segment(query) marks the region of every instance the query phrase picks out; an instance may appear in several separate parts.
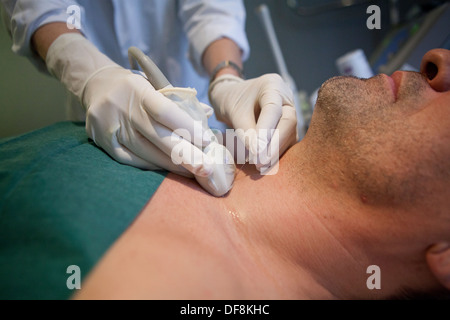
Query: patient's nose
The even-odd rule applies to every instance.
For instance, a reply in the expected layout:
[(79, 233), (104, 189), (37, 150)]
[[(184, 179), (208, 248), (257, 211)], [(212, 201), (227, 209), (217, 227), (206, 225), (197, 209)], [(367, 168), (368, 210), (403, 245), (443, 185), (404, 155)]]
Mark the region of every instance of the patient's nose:
[(437, 91), (442, 92), (450, 90), (450, 50), (442, 49), (434, 49), (427, 52), (424, 56), (422, 60), (421, 67), (421, 71), (426, 77), (428, 82), (433, 89)]

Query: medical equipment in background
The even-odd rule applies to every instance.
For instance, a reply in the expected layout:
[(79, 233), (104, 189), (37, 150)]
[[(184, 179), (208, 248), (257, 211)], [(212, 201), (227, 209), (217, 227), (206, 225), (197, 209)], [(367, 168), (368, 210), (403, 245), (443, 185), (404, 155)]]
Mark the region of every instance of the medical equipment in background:
[[(396, 71), (400, 70), (407, 71), (419, 71), (422, 58), (425, 53), (430, 50), (436, 48), (441, 48), (450, 49), (450, 4), (448, 0), (446, 1), (433, 1), (433, 6), (422, 7), (418, 5), (410, 7), (406, 20), (400, 22), (397, 7), (398, 1), (390, 1), (391, 7), (390, 15), (391, 17), (391, 29), (379, 45), (369, 57), (367, 61), (374, 74), (383, 73), (390, 75)], [(359, 69), (357, 60), (366, 65), (362, 56), (352, 62), (351, 56), (357, 52), (350, 52), (336, 61), (336, 66), (340, 73), (345, 75), (348, 73), (339, 65), (343, 63), (341, 59), (350, 61), (353, 65), (352, 69)], [(310, 104), (314, 108), (317, 99), (318, 89), (310, 95)], [(367, 74), (357, 72), (356, 76), (366, 78), (371, 74), (367, 66), (360, 65), (362, 68), (368, 70)]]
[[(153, 87), (175, 103), (195, 120), (200, 121), (205, 131), (209, 130), (207, 117), (196, 96), (196, 90), (188, 88), (177, 88), (172, 86), (165, 76), (152, 60), (136, 47), (129, 47), (128, 54), (131, 67), (136, 70), (140, 67)], [(226, 194), (232, 187), (234, 181), (236, 169), (233, 157), (228, 149), (217, 141), (213, 132), (211, 130), (212, 141), (202, 150), (213, 162), (213, 173), (207, 177), (203, 177), (195, 176), (198, 183), (207, 191), (216, 197), (220, 197)]]
[(330, 11), (349, 7), (357, 5), (371, 2), (372, 3), (375, 1), (371, 0), (347, 0), (329, 1), (324, 3), (311, 5), (302, 5), (300, 0), (287, 0), (287, 5), (292, 9), (298, 14), (302, 16), (307, 16), (316, 15)]
[(311, 113), (309, 103), (305, 103), (306, 99), (305, 100), (306, 94), (303, 92), (299, 92), (295, 83), (295, 82), (289, 73), (278, 41), (271, 18), (269, 8), (264, 3), (256, 8), (256, 13), (260, 19), (266, 33), (280, 75), (289, 86), (293, 92), (294, 96), (294, 101), (297, 117), (297, 129), (299, 141), (303, 138), (307, 131), (306, 126), (308, 124), (305, 120), (309, 115)]
[(375, 73), (384, 73), (389, 75), (398, 70), (413, 71), (419, 71), (422, 58), (425, 53), (430, 50), (436, 48), (441, 48), (450, 49), (450, 4), (447, 0), (446, 2), (435, 7), (430, 11), (423, 13), (419, 7), (411, 8), (411, 10), (416, 12), (416, 17), (399, 25), (392, 29), (381, 43), (375, 50), (369, 60)]
[(340, 74), (344, 76), (351, 76), (368, 79), (374, 76), (373, 71), (369, 63), (363, 50), (361, 49), (357, 49), (350, 52), (340, 57), (336, 60), (336, 66)]
[[(310, 16), (317, 15), (331, 11), (347, 8), (358, 5), (366, 4), (371, 5), (376, 4), (380, 1), (366, 0), (344, 0), (330, 1), (323, 3), (318, 4), (310, 5), (309, 6), (301, 4), (301, 0), (287, 0), (286, 2), (288, 7), (292, 9), (295, 13), (301, 16)], [(398, 0), (389, 0), (389, 12), (391, 25), (394, 26), (399, 23), (399, 15)]]
[[(420, 68), (420, 63), (423, 56), (428, 50), (435, 48), (444, 48), (449, 49), (450, 45), (450, 7), (449, 0), (443, 0), (423, 1), (419, 4), (412, 4), (408, 6), (410, 13), (405, 21), (400, 21), (399, 0), (389, 0), (390, 32), (370, 57), (369, 62), (374, 73), (384, 73), (389, 75), (398, 70), (418, 71)], [(312, 16), (367, 3), (376, 4), (381, 1), (359, 0), (348, 0), (328, 1), (324, 3), (309, 5), (304, 5), (301, 0), (286, 0), (287, 6), (300, 16)], [(415, 13), (416, 17), (410, 17)]]

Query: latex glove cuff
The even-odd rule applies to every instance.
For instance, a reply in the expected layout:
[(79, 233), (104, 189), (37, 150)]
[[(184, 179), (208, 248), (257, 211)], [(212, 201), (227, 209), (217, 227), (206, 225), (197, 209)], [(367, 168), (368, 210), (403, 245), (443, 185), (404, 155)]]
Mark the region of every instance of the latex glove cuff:
[[(208, 93), (209, 97), (209, 101), (213, 101), (211, 95), (216, 86), (226, 85), (240, 83), (244, 82), (245, 80), (237, 76), (235, 76), (230, 74), (226, 74), (218, 77), (213, 81), (210, 83)], [(221, 116), (225, 114), (225, 112), (224, 108), (227, 107), (223, 104), (218, 105), (219, 109), (214, 111), (219, 114)]]

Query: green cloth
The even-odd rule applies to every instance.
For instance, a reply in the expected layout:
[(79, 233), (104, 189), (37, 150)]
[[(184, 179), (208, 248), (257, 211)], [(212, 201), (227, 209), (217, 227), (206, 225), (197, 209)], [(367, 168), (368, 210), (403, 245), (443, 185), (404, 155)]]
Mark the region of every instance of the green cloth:
[(68, 299), (75, 291), (68, 289), (66, 282), (73, 273), (68, 273), (67, 268), (72, 265), (79, 266), (82, 280), (106, 251), (134, 220), (165, 178), (167, 172), (147, 171), (120, 164), (111, 158), (87, 137), (83, 123), (63, 122), (17, 137), (0, 140), (0, 299), (17, 300), (29, 299), (33, 300)]

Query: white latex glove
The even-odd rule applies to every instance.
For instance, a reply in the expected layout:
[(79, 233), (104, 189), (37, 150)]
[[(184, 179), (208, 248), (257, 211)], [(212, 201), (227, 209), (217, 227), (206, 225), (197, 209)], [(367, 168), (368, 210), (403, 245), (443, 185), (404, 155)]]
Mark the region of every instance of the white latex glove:
[[(86, 109), (86, 131), (90, 138), (116, 160), (121, 163), (149, 170), (165, 169), (186, 176), (209, 176), (212, 172), (211, 161), (207, 161), (201, 147), (207, 145), (212, 137), (204, 128), (184, 111), (177, 107), (175, 103), (153, 88), (149, 82), (142, 75), (123, 68), (112, 61), (80, 34), (70, 33), (58, 37), (49, 48), (46, 60), (49, 71), (65, 85), (67, 89), (76, 95)], [(182, 139), (182, 143), (192, 152), (182, 154), (186, 158), (181, 165), (175, 165), (171, 159), (171, 149), (181, 141), (172, 138), (173, 131), (178, 129), (188, 130), (192, 139), (188, 140)], [(207, 106), (202, 104), (206, 113), (211, 114), (212, 110)]]
[[(218, 119), (237, 130), (237, 135), (245, 145), (250, 154), (250, 161), (262, 172), (276, 164), (282, 154), (298, 140), (296, 111), (294, 105), (293, 93), (289, 87), (278, 74), (267, 74), (260, 77), (247, 80), (231, 75), (221, 75), (211, 83), (209, 89), (209, 98)], [(273, 129), (278, 129), (279, 139), (272, 139)], [(279, 153), (267, 153), (272, 147), (278, 148)], [(241, 129), (245, 132), (243, 136), (241, 131), (236, 129)]]

